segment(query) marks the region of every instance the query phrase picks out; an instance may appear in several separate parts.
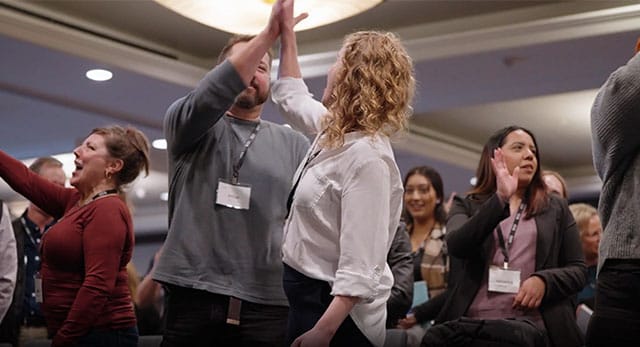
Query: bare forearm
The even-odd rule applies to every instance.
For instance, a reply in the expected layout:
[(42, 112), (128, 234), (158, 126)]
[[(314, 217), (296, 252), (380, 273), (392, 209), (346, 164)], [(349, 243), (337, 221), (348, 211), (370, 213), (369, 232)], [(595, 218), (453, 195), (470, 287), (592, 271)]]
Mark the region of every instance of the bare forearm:
[(277, 33), (272, 33), (269, 29), (265, 29), (250, 41), (248, 43), (244, 48), (236, 51), (231, 54), (228, 59), (234, 67), (241, 78), (245, 85), (249, 85), (262, 59), (269, 49), (274, 43), (277, 38)]
[(135, 303), (139, 308), (146, 308), (151, 306), (155, 303), (157, 298), (159, 297), (161, 288), (159, 284), (153, 280), (151, 274), (145, 276), (139, 285), (134, 295)]
[(335, 296), (327, 309), (316, 324), (314, 328), (327, 332), (332, 336), (334, 335), (339, 327), (349, 314), (355, 305), (358, 303), (360, 299), (356, 297), (342, 296)]
[(288, 28), (282, 31), (281, 39), (280, 60), (278, 75), (279, 78), (289, 77), (298, 78), (302, 77), (298, 59), (298, 53), (295, 33), (292, 28)]

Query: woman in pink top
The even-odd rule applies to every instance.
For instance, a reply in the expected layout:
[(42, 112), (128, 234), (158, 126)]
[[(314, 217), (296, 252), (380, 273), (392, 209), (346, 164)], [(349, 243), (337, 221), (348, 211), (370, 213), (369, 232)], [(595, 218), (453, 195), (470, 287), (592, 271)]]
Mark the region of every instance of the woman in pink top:
[[(527, 129), (517, 126), (510, 126), (497, 131), (485, 144), (476, 175), (478, 184), (463, 198), (456, 197), (449, 213), (446, 238), (447, 248), (452, 259), (450, 283), (445, 293), (414, 309), (415, 318), (420, 322), (435, 318), (435, 323), (444, 323), (428, 329), (421, 343), (437, 347), (441, 332), (454, 332), (450, 339), (464, 334), (461, 328), (466, 322), (455, 321), (463, 316), (479, 320), (492, 319), (505, 326), (496, 338), (519, 339), (520, 345), (533, 345), (534, 341), (544, 345), (577, 347), (583, 345), (583, 339), (576, 324), (573, 300), (586, 283), (586, 271), (577, 227), (565, 200), (555, 194), (548, 193), (541, 177), (539, 150), (533, 134)], [(508, 345), (492, 341), (494, 346)]]
[(41, 273), (43, 296), (42, 305), (52, 346), (136, 346), (138, 338), (135, 316), (127, 283), (126, 265), (131, 258), (134, 244), (134, 236), (130, 213), (126, 205), (118, 196), (123, 186), (133, 181), (143, 169), (148, 173), (149, 163), (149, 146), (147, 138), (138, 129), (113, 126), (94, 129), (81, 145), (74, 150), (76, 168), (70, 180), (71, 188), (60, 187), (33, 173), (19, 161), (0, 151), (0, 176), (16, 191), (58, 220), (43, 236), (41, 246), (42, 264)]

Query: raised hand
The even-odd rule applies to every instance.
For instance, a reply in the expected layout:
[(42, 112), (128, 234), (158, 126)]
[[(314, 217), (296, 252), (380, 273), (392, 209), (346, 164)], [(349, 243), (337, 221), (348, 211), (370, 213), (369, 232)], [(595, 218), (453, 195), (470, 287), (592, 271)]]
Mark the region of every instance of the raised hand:
[(512, 173), (509, 173), (501, 148), (494, 149), (494, 155), (491, 159), (491, 163), (496, 177), (496, 192), (503, 202), (508, 202), (512, 195), (516, 192), (518, 187), (519, 167), (514, 168)]
[(294, 0), (283, 0), (281, 6), (281, 30), (289, 29), (292, 30), (299, 22), (308, 17), (308, 13), (303, 13), (295, 17), (294, 16)]
[(272, 7), (270, 16), (265, 30), (271, 38), (276, 39), (280, 34), (282, 29), (281, 26), (281, 20), (283, 16), (284, 9), (283, 8), (283, 4), (286, 0), (277, 0)]

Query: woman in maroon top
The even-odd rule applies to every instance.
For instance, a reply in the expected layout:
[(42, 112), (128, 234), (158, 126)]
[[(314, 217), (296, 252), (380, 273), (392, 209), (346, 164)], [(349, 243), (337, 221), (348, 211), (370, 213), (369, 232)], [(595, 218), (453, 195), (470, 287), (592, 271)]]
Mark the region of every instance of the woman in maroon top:
[(135, 316), (127, 283), (126, 265), (131, 258), (134, 244), (134, 236), (131, 218), (128, 208), (118, 195), (122, 186), (133, 181), (143, 169), (148, 173), (149, 165), (149, 146), (147, 138), (136, 128), (111, 127), (94, 129), (81, 145), (74, 150), (76, 168), (69, 182), (75, 188), (63, 188), (48, 181), (33, 173), (19, 161), (0, 151), (0, 176), (15, 190), (59, 221), (43, 235), (41, 246), (42, 263), (41, 274), (43, 290), (43, 310), (53, 346), (136, 346), (138, 338)]

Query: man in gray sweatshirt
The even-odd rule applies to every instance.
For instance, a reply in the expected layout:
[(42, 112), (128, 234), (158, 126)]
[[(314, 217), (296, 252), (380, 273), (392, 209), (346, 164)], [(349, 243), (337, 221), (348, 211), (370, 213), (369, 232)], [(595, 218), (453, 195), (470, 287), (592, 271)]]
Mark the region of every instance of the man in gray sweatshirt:
[(636, 54), (629, 62), (612, 73), (597, 95), (591, 114), (592, 141), (594, 164), (603, 184), (598, 208), (604, 230), (600, 244), (595, 308), (587, 333), (587, 346), (637, 346), (640, 342), (640, 134), (640, 54)]
[(261, 119), (262, 108), (269, 95), (271, 56), (268, 50), (279, 35), (277, 7), (285, 0), (280, 0), (275, 4), (270, 23), (257, 37), (235, 37), (221, 52), (218, 65), (211, 70), (193, 91), (170, 106), (165, 117), (165, 133), (168, 145), (169, 173), (169, 231), (153, 278), (166, 286), (168, 298), (165, 314), (166, 322), (162, 346), (280, 346), (284, 345), (288, 312), (288, 303), (282, 288), (282, 266), (281, 249), (283, 226), (287, 212), (286, 204), (293, 176), (309, 145), (305, 137), (289, 128)]

